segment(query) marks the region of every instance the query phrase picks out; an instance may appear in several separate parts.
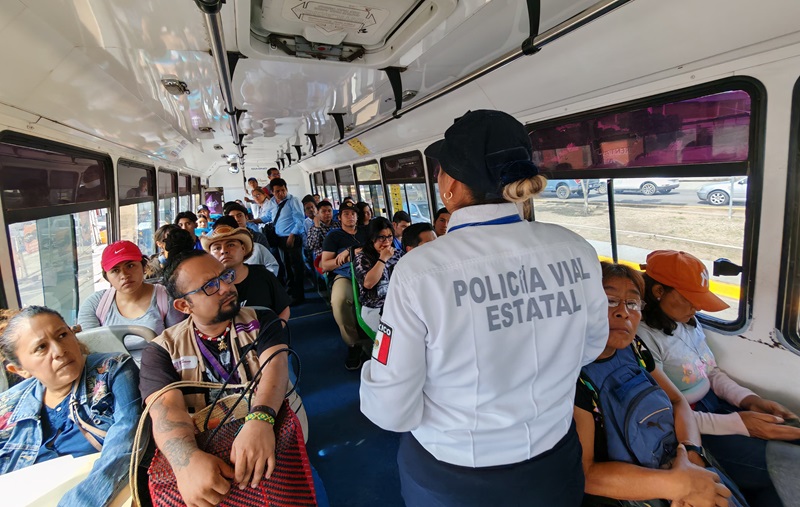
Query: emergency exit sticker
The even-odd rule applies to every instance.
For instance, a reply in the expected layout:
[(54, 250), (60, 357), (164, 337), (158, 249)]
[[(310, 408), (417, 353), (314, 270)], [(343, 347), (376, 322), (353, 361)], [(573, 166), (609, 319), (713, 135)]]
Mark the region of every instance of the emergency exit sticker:
[(316, 1), (308, 1), (304, 0), (296, 3), (288, 2), (284, 3), (283, 15), (288, 19), (292, 19), (315, 25), (319, 29), (329, 33), (344, 31), (355, 33), (366, 33), (384, 21), (388, 16), (388, 11), (381, 9), (334, 0)]
[(370, 154), (370, 150), (357, 138), (354, 138), (346, 142), (359, 156), (364, 156)]

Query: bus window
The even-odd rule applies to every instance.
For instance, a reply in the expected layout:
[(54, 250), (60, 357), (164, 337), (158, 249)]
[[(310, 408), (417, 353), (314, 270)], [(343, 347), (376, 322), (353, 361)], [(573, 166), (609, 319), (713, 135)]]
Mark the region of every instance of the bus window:
[(403, 210), (409, 213), (412, 223), (427, 222), (432, 222), (432, 216), (427, 196), (426, 183), (422, 158), (420, 152), (416, 151), (385, 158), (381, 160), (383, 179), (386, 185), (389, 207), (387, 216), (391, 218), (397, 211)]
[[(13, 264), (18, 281), (19, 294), (22, 305), (43, 305), (59, 311), (70, 325), (74, 323), (80, 303), (93, 293), (109, 286), (103, 277), (100, 265), (100, 255), (95, 255), (100, 239), (96, 234), (98, 219), (101, 215), (94, 210), (22, 222), (9, 225), (12, 241)], [(75, 255), (63, 255), (71, 251)]]
[(191, 180), (191, 211), (195, 212), (199, 206), (201, 201), (201, 192), (200, 177), (193, 177)]
[(800, 257), (800, 209), (800, 173), (800, 105), (800, 79), (795, 84), (793, 94), (788, 167), (788, 178), (786, 192), (785, 218), (786, 222), (781, 264), (781, 288), (780, 293), (783, 303), (780, 309), (780, 330), (790, 346), (793, 346), (795, 353), (800, 353), (800, 265), (798, 261)]
[(338, 189), (339, 195), (343, 198), (348, 196), (358, 201), (358, 196), (356, 190), (355, 181), (352, 168), (348, 167), (342, 167), (335, 170), (337, 182), (338, 182)]
[(191, 205), (190, 186), (191, 186), (190, 177), (185, 175), (180, 175), (178, 178), (179, 212), (186, 211), (190, 211), (194, 212), (196, 208), (193, 209)]
[(158, 186), (158, 212), (159, 226), (172, 223), (174, 218), (177, 213), (176, 209), (177, 205), (177, 174), (173, 172), (164, 170), (159, 170), (157, 174)]
[(120, 197), (119, 217), (120, 221), (120, 239), (135, 242), (146, 256), (154, 253), (153, 235), (155, 228), (154, 220), (155, 178), (155, 168), (141, 165), (121, 159), (118, 163), (118, 173)]
[(356, 174), (359, 200), (369, 203), (374, 212), (375, 216), (387, 216), (387, 212), (386, 203), (382, 189), (379, 166), (376, 161), (370, 161), (356, 166), (354, 166)]
[(107, 156), (20, 134), (3, 132), (0, 138), (0, 180), (2, 187), (4, 212), (19, 303), (23, 305), (40, 304), (58, 310), (70, 324), (74, 323), (81, 301), (96, 290), (108, 286), (101, 276), (100, 259), (108, 240), (108, 215), (110, 204), (111, 161)]
[[(712, 274), (714, 259), (725, 258), (748, 270), (747, 245), (752, 233), (756, 203), (748, 204), (748, 183), (754, 180), (753, 170), (758, 169), (755, 144), (759, 102), (758, 89), (746, 80), (737, 80), (736, 84), (717, 83), (697, 88), (695, 94), (685, 91), (594, 114), (589, 113), (575, 119), (549, 121), (541, 126), (529, 126), (533, 149), (533, 160), (549, 178), (547, 185), (535, 202), (536, 219), (566, 226), (591, 241), (600, 256), (637, 265), (644, 262), (648, 252), (660, 249), (683, 250), (700, 258)], [(706, 322), (721, 329), (736, 330), (745, 322), (746, 276), (712, 277), (709, 288), (731, 306), (726, 310), (701, 316)], [(611, 187), (614, 195), (606, 195)]]
[(336, 181), (334, 170), (327, 170), (322, 173), (324, 184), (323, 189), (325, 198), (327, 198), (336, 211), (340, 205), (340, 196), (338, 192), (338, 188)]
[(431, 191), (433, 198), (436, 203), (435, 209), (437, 210), (445, 207), (440, 195), (438, 181), (438, 174), (441, 166), (438, 161), (430, 157), (426, 157), (426, 165), (428, 173), (428, 179), (431, 183)]

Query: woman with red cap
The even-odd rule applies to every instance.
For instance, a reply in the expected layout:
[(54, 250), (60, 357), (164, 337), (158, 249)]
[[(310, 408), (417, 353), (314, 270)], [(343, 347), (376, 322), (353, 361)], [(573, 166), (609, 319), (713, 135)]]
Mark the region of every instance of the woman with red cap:
[(797, 416), (778, 403), (763, 398), (734, 381), (719, 368), (695, 314), (699, 311), (715, 312), (728, 308), (727, 304), (709, 290), (709, 273), (702, 261), (688, 253), (671, 250), (658, 250), (647, 255), (643, 319), (637, 334), (645, 343), (664, 372), (694, 408), (705, 446), (734, 480), (754, 506), (783, 506), (768, 473), (766, 455), (767, 440), (800, 440), (800, 429), (784, 424), (786, 420), (796, 420)]
[(78, 315), (77, 322), (83, 330), (102, 326), (117, 325), (140, 325), (152, 329), (156, 334), (160, 334), (167, 328), (183, 320), (184, 315), (173, 308), (163, 286), (144, 283), (146, 260), (137, 245), (129, 241), (118, 241), (106, 247), (102, 254), (101, 263), (104, 278), (110, 283), (111, 288), (94, 293), (81, 305)]

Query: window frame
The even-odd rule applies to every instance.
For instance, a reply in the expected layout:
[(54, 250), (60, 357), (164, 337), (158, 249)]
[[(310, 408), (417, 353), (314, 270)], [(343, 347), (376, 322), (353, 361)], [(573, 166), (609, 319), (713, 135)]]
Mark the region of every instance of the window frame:
[(793, 87), (790, 125), (787, 179), (782, 251), (780, 267), (779, 301), (776, 318), (776, 325), (786, 341), (782, 344), (794, 353), (800, 355), (800, 330), (798, 324), (800, 317), (800, 305), (792, 304), (800, 295), (800, 267), (796, 261), (800, 244), (800, 184), (800, 177), (797, 173), (800, 168), (800, 78)]
[[(19, 210), (3, 210), (6, 225), (64, 215), (105, 208), (109, 210), (111, 220), (116, 220), (117, 212), (115, 204), (116, 188), (116, 181), (112, 159), (108, 154), (69, 145), (8, 130), (0, 131), (0, 143), (8, 142), (29, 148), (50, 151), (58, 151), (68, 156), (95, 159), (105, 171), (105, 180), (108, 199), (102, 200), (54, 206), (50, 205)], [(3, 200), (0, 196), (0, 206)]]
[[(749, 77), (732, 77), (637, 99), (553, 119), (527, 124), (525, 130), (529, 133), (534, 130), (587, 120), (595, 117), (652, 107), (727, 91), (742, 90), (750, 95), (751, 105), (748, 158), (742, 162), (718, 162), (697, 164), (642, 166), (627, 168), (613, 168), (577, 169), (566, 171), (541, 171), (549, 179), (578, 179), (589, 178), (610, 179), (639, 178), (651, 176), (682, 178), (709, 176), (748, 176), (747, 204), (745, 208), (745, 215), (739, 312), (734, 321), (724, 321), (709, 314), (698, 314), (698, 318), (703, 325), (730, 334), (742, 331), (752, 317), (753, 300), (757, 262), (756, 256), (759, 236), (757, 225), (760, 221), (763, 180), (763, 168), (767, 91), (759, 80)], [(610, 218), (610, 230), (615, 231), (613, 186), (609, 185), (607, 194)], [(612, 245), (616, 244), (616, 236), (612, 234), (610, 238)], [(696, 171), (702, 165), (702, 172)]]
[(155, 202), (157, 199), (157, 195), (156, 170), (155, 166), (151, 166), (123, 158), (117, 160), (117, 173), (121, 164), (132, 167), (146, 170), (150, 179), (150, 185), (155, 191), (152, 196), (139, 197), (135, 198), (129, 198), (123, 197), (121, 193), (119, 195), (119, 206), (149, 202)]

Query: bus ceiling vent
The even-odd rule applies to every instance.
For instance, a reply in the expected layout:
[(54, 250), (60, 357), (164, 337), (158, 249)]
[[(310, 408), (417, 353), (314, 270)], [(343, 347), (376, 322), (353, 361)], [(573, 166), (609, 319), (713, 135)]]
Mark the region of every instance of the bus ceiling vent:
[[(239, 33), (250, 34), (250, 48), (246, 51), (248, 56), (257, 58), (310, 59), (376, 68), (383, 68), (393, 64), (445, 21), (456, 9), (459, 0), (371, 0), (367, 3), (344, 0), (309, 1), (289, 0), (263, 0), (252, 3), (254, 8), (246, 26), (237, 26)], [(213, 0), (202, 0), (207, 3)]]

